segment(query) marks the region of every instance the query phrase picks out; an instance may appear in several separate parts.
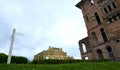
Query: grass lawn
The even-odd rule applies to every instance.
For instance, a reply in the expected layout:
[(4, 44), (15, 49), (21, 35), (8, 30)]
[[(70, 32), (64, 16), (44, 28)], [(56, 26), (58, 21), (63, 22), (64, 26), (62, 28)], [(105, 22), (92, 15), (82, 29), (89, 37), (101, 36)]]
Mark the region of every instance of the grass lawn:
[(78, 63), (66, 64), (36, 64), (38, 65), (32, 64), (9, 64), (11, 65), (4, 64), (0, 64), (0, 70), (120, 70), (120, 62), (80, 62), (82, 63)]

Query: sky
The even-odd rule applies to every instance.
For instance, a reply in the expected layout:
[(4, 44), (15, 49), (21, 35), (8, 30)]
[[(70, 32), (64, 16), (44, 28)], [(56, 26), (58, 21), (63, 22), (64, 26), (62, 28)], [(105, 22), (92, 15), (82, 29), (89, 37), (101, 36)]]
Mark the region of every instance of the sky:
[(81, 58), (79, 49), (78, 42), (79, 40), (86, 37), (87, 35), (86, 27), (85, 26), (82, 13), (81, 10), (74, 6), (81, 0), (0, 0), (0, 53), (4, 53), (8, 54), (10, 45), (11, 36), (13, 28), (17, 29), (16, 30), (15, 38), (12, 55), (18, 56), (22, 56), (26, 57), (30, 60), (32, 60), (36, 54), (43, 51), (43, 50), (47, 50), (49, 47), (49, 46), (53, 47), (62, 48), (63, 51), (67, 53), (68, 56), (72, 56), (76, 59), (80, 59)]

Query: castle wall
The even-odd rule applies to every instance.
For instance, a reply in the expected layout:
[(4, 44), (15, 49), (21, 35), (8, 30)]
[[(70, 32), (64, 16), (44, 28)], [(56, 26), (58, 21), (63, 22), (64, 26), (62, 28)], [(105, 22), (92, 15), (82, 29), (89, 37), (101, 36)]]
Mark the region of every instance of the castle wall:
[(88, 46), (90, 47), (85, 49), (90, 50), (92, 51), (84, 53), (82, 52), (84, 51), (83, 48), (81, 47), (82, 45), (80, 43), (84, 42), (82, 41), (84, 40), (80, 40), (79, 42), (80, 52), (81, 50), (82, 59), (84, 59), (84, 57), (88, 57), (87, 56), (93, 59), (107, 59), (116, 60), (120, 60), (120, 0), (81, 0), (77, 5), (76, 3), (76, 7), (80, 8), (82, 10), (84, 21), (85, 19), (85, 22), (88, 34), (88, 41), (85, 42), (90, 44), (86, 46)]

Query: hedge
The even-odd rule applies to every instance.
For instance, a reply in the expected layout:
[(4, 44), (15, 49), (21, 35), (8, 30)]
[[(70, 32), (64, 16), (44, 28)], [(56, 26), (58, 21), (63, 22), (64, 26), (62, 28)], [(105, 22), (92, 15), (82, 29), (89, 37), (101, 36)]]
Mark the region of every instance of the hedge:
[[(11, 63), (20, 64), (27, 64), (28, 63), (28, 59), (26, 57), (18, 56), (12, 56), (11, 59)], [(8, 56), (6, 54), (2, 53), (0, 53), (0, 63), (7, 63), (7, 60)]]
[(76, 60), (78, 59), (74, 60), (76, 59), (72, 60), (57, 60), (53, 59), (55, 60), (51, 59), (42, 59), (38, 60), (34, 60), (30, 63), (35, 64), (61, 64), (74, 63), (87, 62), (106, 62), (111, 60), (106, 59), (100, 60)]

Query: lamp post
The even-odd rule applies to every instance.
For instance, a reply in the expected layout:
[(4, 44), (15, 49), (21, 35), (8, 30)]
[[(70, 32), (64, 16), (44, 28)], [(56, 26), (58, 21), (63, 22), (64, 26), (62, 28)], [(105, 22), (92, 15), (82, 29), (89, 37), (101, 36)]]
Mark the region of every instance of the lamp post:
[(11, 38), (11, 42), (9, 52), (8, 57), (7, 64), (10, 64), (11, 63), (11, 59), (13, 46), (14, 41), (15, 37), (16, 29), (13, 29), (12, 35)]

